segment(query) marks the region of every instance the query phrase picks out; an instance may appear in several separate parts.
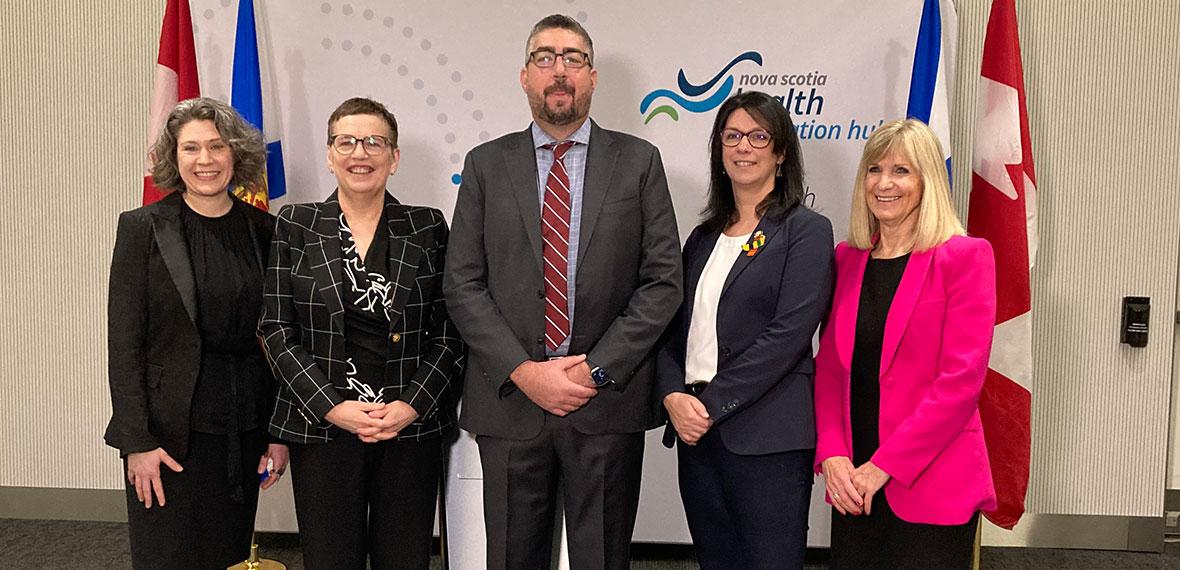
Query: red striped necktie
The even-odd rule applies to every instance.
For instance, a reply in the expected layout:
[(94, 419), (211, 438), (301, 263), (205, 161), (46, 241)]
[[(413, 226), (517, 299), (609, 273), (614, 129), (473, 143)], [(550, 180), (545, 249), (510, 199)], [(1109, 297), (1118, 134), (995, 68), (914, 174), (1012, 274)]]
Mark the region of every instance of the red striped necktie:
[(554, 160), (547, 179), (542, 211), (542, 229), (546, 309), (546, 346), (552, 351), (557, 349), (569, 335), (570, 325), (568, 314), (568, 282), (567, 277), (569, 245), (569, 228), (571, 213), (571, 203), (568, 174), (563, 161), (565, 154), (574, 145), (572, 141), (543, 145), (554, 152)]

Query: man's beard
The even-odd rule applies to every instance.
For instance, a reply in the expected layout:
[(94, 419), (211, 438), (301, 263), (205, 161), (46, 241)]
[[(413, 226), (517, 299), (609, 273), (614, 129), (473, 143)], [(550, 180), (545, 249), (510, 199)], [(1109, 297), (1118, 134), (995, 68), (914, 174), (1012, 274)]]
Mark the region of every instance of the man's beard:
[[(556, 83), (545, 89), (540, 100), (534, 107), (537, 116), (545, 122), (553, 125), (562, 126), (570, 124), (582, 118), (584, 114), (580, 112), (576, 89), (573, 85), (566, 83)], [(548, 95), (559, 90), (568, 93), (571, 99), (570, 105), (562, 108), (551, 108), (546, 102)]]

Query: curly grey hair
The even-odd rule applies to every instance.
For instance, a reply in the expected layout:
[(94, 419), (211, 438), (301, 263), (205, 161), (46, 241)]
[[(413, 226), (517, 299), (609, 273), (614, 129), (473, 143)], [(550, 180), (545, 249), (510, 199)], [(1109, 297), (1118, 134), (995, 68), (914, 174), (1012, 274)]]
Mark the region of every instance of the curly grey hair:
[(178, 135), (183, 126), (194, 120), (207, 120), (212, 121), (222, 139), (229, 147), (233, 157), (233, 175), (230, 183), (231, 187), (258, 181), (263, 174), (266, 161), (266, 148), (262, 134), (254, 127), (243, 119), (231, 106), (214, 99), (202, 97), (182, 101), (169, 113), (164, 126), (153, 147), (154, 162), (151, 172), (153, 183), (160, 189), (184, 191), (185, 185), (179, 171), (177, 159)]

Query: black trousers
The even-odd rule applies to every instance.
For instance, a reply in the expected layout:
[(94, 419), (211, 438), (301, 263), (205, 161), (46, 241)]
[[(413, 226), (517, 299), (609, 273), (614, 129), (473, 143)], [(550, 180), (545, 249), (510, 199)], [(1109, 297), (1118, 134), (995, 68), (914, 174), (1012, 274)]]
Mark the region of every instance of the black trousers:
[(966, 524), (948, 526), (907, 522), (899, 518), (892, 510), (882, 489), (872, 497), (872, 515), (841, 515), (833, 507), (831, 529), (831, 554), (830, 569), (890, 569), (895, 568), (945, 570), (968, 569), (972, 567), (975, 535), (979, 516), (977, 512)]
[(401, 569), (428, 569), (442, 455), (442, 438), (417, 441), (392, 440), (376, 443), (363, 443), (355, 435), (340, 431), (330, 442), (290, 445), (293, 492), (305, 568), (310, 569), (365, 570), (367, 557), (372, 570)]
[(702, 569), (800, 569), (804, 566), (810, 498), (814, 477), (813, 470), (814, 450), (810, 449), (752, 456), (734, 454), (726, 449), (718, 432), (710, 431), (693, 447), (678, 441), (678, 472), (681, 495), (698, 562)]
[(630, 567), (630, 547), (638, 504), (644, 445), (644, 433), (589, 435), (576, 431), (569, 419), (547, 414), (540, 434), (531, 440), (519, 441), (483, 436), (477, 437), (484, 480), (484, 506), (487, 543), (487, 568), (533, 570), (549, 568), (552, 562), (557, 501), (561, 500), (568, 532), (570, 563), (573, 570), (625, 569)]
[(257, 470), (259, 459), (266, 449), (268, 440), (265, 430), (257, 429), (240, 435), (243, 502), (232, 501), (227, 465), (227, 436), (191, 432), (189, 438), (189, 454), (180, 463), (184, 469), (180, 474), (161, 464), (161, 480), (166, 500), (164, 507), (155, 502), (149, 510), (137, 500), (134, 487), (126, 484), (126, 492), (132, 564), (134, 569), (187, 569), (198, 570), (221, 569), (242, 562), (248, 557), (254, 525), (259, 488)]

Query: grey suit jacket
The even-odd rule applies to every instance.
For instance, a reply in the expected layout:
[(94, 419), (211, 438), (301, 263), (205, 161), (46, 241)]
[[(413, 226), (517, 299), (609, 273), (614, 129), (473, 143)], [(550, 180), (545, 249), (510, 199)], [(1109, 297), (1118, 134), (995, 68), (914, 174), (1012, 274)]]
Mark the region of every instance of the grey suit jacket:
[[(682, 300), (682, 275), (677, 226), (660, 155), (654, 145), (630, 135), (603, 129), (592, 122), (584, 182), (578, 270), (575, 279), (577, 309), (571, 327), (570, 354), (586, 353), (590, 361), (606, 370), (615, 382), (570, 416), (576, 429), (587, 434), (632, 433), (658, 426), (659, 414), (653, 404), (654, 346)], [(473, 433), (511, 439), (529, 439), (539, 433), (545, 412), (512, 385), (508, 376), (524, 360), (544, 360), (545, 302), (535, 146), (527, 129), (478, 146), (467, 155), (457, 200), (443, 286), (449, 314), (470, 348), (459, 426)]]

